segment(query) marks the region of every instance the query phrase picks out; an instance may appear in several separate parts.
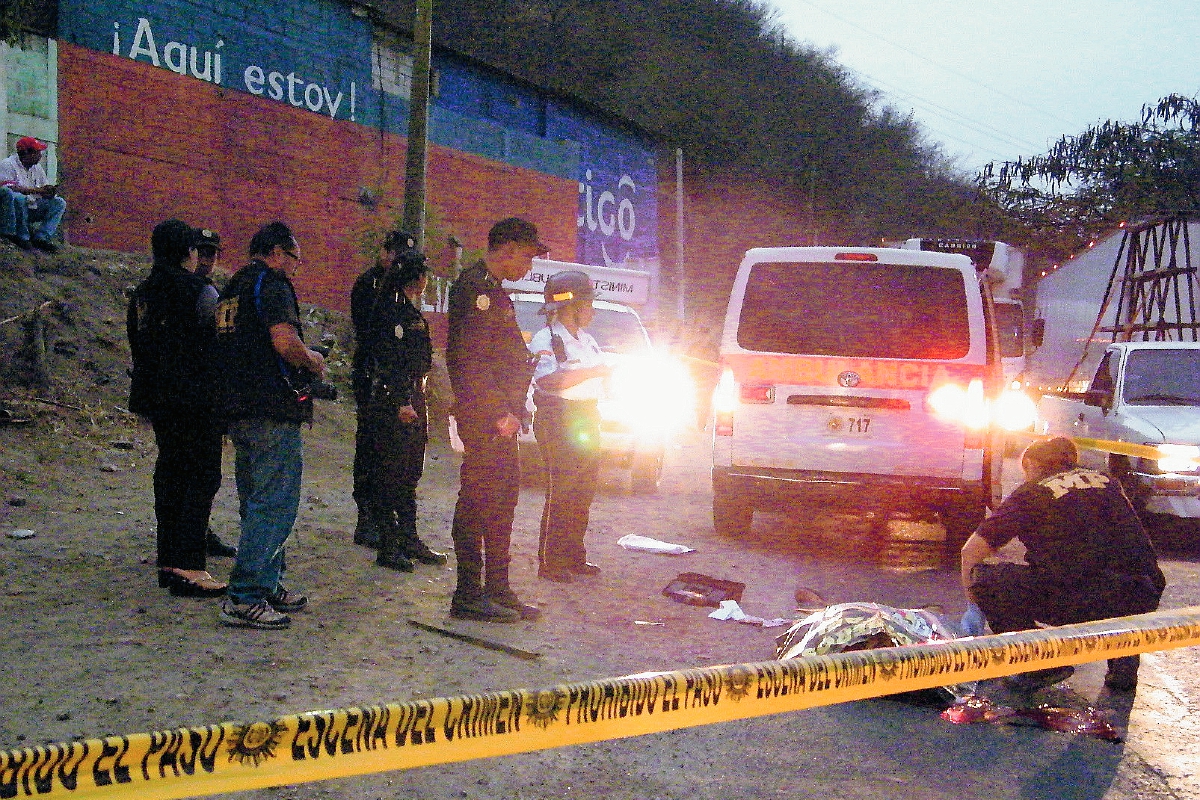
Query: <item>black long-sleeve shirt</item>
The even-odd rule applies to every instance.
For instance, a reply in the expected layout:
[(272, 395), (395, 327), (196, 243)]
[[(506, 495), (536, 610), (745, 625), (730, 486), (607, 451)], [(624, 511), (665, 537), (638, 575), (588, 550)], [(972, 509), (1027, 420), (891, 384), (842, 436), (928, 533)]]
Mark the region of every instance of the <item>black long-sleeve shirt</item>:
[(488, 272), (483, 261), (462, 272), (451, 288), (449, 303), (447, 365), (455, 399), (454, 414), (461, 423), (489, 429), (509, 412), (521, 420), (525, 409), (525, 400), (532, 374), (530, 355), (516, 320), (513, 304), (497, 279)]

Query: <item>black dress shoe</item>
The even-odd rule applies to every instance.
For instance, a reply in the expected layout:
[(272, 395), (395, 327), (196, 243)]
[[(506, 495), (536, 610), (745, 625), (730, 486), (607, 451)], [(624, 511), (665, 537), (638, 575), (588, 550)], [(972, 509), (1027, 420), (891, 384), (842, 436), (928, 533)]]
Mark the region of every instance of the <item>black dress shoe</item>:
[(581, 575), (592, 576), (600, 574), (601, 568), (596, 564), (589, 562), (582, 562), (584, 563), (572, 565), (568, 568), (571, 573)]
[(538, 571), (538, 577), (558, 583), (568, 583), (572, 582), (572, 575), (570, 571), (565, 569), (546, 567), (540, 567)]
[(59, 249), (57, 245), (50, 241), (38, 238), (32, 238), (29, 243), (34, 247), (47, 253), (52, 254), (57, 253)]
[(3, 237), (19, 249), (29, 251), (33, 249), (29, 240), (21, 239), (13, 234), (5, 234)]
[(206, 538), (206, 552), (208, 556), (215, 557), (234, 558), (237, 554), (237, 547), (226, 544), (215, 533), (208, 531)]

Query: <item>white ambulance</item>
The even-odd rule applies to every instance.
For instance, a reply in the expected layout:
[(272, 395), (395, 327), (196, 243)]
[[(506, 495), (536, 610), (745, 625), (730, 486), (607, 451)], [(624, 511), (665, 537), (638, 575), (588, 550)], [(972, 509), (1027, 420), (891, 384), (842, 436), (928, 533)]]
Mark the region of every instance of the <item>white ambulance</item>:
[(739, 267), (728, 306), (721, 344), (722, 375), (714, 399), (712, 488), (714, 525), (720, 534), (745, 534), (751, 529), (754, 509), (785, 510), (798, 502), (888, 514), (901, 512), (945, 524), (949, 546), (959, 546), (999, 496), (1003, 459), (991, 418), (1004, 383), (989, 290), (967, 256), (887, 248), (783, 247), (750, 249)]

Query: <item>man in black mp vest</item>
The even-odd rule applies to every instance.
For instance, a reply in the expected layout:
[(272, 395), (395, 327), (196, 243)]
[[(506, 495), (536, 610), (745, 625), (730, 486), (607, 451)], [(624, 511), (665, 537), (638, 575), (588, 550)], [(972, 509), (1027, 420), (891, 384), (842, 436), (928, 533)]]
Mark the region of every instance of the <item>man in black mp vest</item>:
[(235, 472), (241, 512), (241, 537), (219, 621), (225, 625), (276, 630), (290, 626), (289, 613), (305, 609), (307, 597), (283, 588), (284, 546), (297, 516), (301, 489), (302, 457), (301, 423), (312, 420), (312, 397), (309, 387), (324, 375), (324, 356), (304, 345), (297, 301), (291, 277), (301, 265), (300, 248), (291, 230), (282, 222), (271, 222), (258, 231), (249, 244), (250, 262), (231, 277), (217, 307), (217, 363), (220, 393), (218, 407), (228, 421), (228, 432), (236, 451)]

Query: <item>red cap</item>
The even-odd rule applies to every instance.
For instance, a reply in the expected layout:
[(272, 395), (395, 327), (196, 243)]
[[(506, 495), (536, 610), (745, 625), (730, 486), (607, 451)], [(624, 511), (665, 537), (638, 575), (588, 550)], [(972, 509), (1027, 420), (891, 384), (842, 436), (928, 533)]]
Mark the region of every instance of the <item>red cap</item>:
[(18, 139), (15, 145), (17, 150), (28, 150), (43, 151), (47, 149), (47, 145), (35, 138), (26, 136)]

